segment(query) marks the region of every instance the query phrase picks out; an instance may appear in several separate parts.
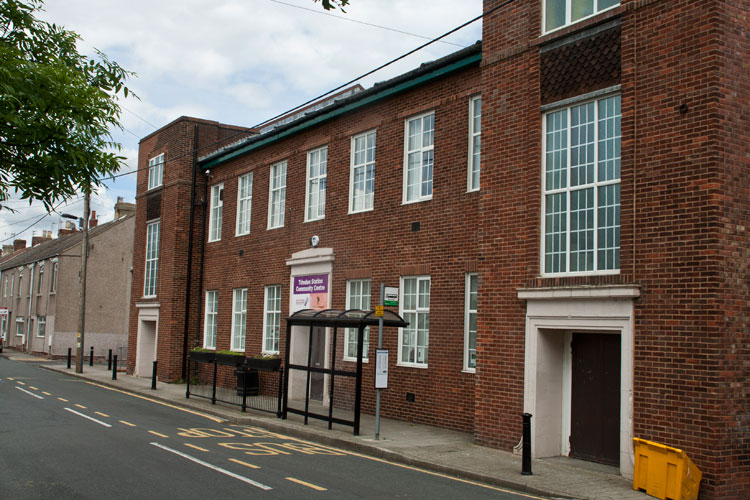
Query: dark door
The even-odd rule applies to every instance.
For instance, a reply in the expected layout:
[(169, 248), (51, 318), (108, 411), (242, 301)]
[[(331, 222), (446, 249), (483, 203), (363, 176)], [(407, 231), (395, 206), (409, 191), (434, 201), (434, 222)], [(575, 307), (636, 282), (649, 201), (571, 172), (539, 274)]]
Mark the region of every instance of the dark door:
[[(323, 368), (325, 361), (325, 328), (315, 326), (312, 330), (311, 359), (311, 367)], [(310, 399), (319, 401), (323, 401), (324, 385), (324, 374), (312, 372), (310, 375)]]
[(620, 420), (620, 335), (610, 334), (574, 333), (572, 339), (572, 378), (570, 456), (575, 458), (618, 466), (619, 462)]

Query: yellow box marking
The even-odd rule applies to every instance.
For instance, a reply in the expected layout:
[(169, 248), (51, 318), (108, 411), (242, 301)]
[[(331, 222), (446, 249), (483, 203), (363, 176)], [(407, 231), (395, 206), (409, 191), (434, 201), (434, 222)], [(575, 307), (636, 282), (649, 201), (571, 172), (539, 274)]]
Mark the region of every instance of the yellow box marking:
[(168, 438), (168, 436), (155, 431), (153, 431), (149, 430), (148, 432), (154, 435), (164, 438)]
[(57, 399), (63, 402), (68, 402), (70, 401), (64, 398), (58, 397)]
[(232, 458), (229, 459), (229, 461), (245, 466), (252, 469), (260, 469), (261, 467), (256, 465), (250, 464), (246, 462)]
[(134, 427), (136, 427), (136, 425), (128, 422), (127, 421), (119, 420), (119, 422), (127, 426)]
[(301, 480), (290, 477), (288, 477), (284, 478), (290, 481), (310, 488), (319, 491), (327, 491), (327, 489)]
[(102, 412), (96, 411), (94, 413), (100, 416), (105, 417), (109, 417), (109, 415)]
[(45, 391), (42, 391), (42, 395), (43, 394), (47, 396), (51, 396), (52, 394)]
[(178, 435), (182, 437), (193, 438), (220, 437), (230, 438), (236, 436), (232, 433), (220, 430), (205, 428), (192, 428), (188, 429), (184, 428), (178, 428)]
[(184, 443), (184, 445), (199, 451), (205, 452), (209, 452), (209, 450), (189, 443)]
[(82, 409), (87, 409), (87, 407), (83, 405), (79, 404), (74, 404), (74, 406), (75, 406)]

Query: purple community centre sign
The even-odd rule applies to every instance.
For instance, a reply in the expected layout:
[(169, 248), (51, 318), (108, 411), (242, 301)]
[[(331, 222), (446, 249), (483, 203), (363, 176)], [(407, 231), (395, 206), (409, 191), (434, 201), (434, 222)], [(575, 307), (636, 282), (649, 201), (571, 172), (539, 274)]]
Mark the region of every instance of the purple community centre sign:
[(321, 274), (318, 275), (295, 276), (293, 279), (293, 304), (294, 312), (304, 309), (310, 309), (321, 310), (328, 308), (328, 288), (329, 274)]

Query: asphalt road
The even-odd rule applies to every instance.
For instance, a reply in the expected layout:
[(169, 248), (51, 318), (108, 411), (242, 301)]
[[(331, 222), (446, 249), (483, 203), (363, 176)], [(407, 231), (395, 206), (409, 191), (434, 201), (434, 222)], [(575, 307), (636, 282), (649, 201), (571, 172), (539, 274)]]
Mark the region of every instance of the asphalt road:
[(34, 364), (10, 360), (0, 355), (0, 499), (171, 499), (309, 499), (405, 498), (412, 499), (518, 499), (539, 498), (473, 482), (433, 473), (273, 433), (259, 428), (232, 425), (220, 419), (45, 370)]

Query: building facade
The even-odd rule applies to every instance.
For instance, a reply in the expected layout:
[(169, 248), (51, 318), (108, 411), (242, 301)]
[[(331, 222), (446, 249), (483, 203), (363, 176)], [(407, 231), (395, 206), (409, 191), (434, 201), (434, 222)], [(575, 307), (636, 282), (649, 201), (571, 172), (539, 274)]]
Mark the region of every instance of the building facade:
[[(368, 308), (375, 304), (380, 283), (400, 287), (399, 312), (411, 326), (385, 335), (384, 344), (391, 354), (389, 389), (383, 393), (384, 415), (471, 432), (480, 444), (511, 450), (521, 439), (520, 413), (532, 413), (533, 454), (537, 457), (562, 455), (614, 465), (625, 477), (632, 477), (634, 436), (684, 449), (703, 471), (702, 498), (744, 498), (750, 495), (748, 368), (750, 166), (748, 162), (750, 88), (742, 76), (749, 64), (748, 6), (733, 1), (623, 0), (504, 2), (485, 0), (482, 42), (366, 90), (330, 101), (308, 113), (259, 132), (183, 117), (140, 141), (133, 290), (130, 335), (130, 370), (138, 373), (158, 358), (164, 379), (184, 378), (184, 356), (192, 346), (257, 354), (284, 354), (284, 318), (311, 300), (331, 309)], [(329, 332), (319, 333), (321, 363), (350, 364), (357, 344), (349, 335), (334, 353)], [(368, 339), (364, 387), (372, 387), (374, 339)], [(319, 283), (317, 294), (299, 294), (301, 283)], [(364, 410), (374, 410), (374, 391), (364, 391)], [(325, 377), (314, 391), (328, 405)], [(305, 350), (292, 344), (291, 362)], [(289, 391), (301, 390), (293, 379)]]

